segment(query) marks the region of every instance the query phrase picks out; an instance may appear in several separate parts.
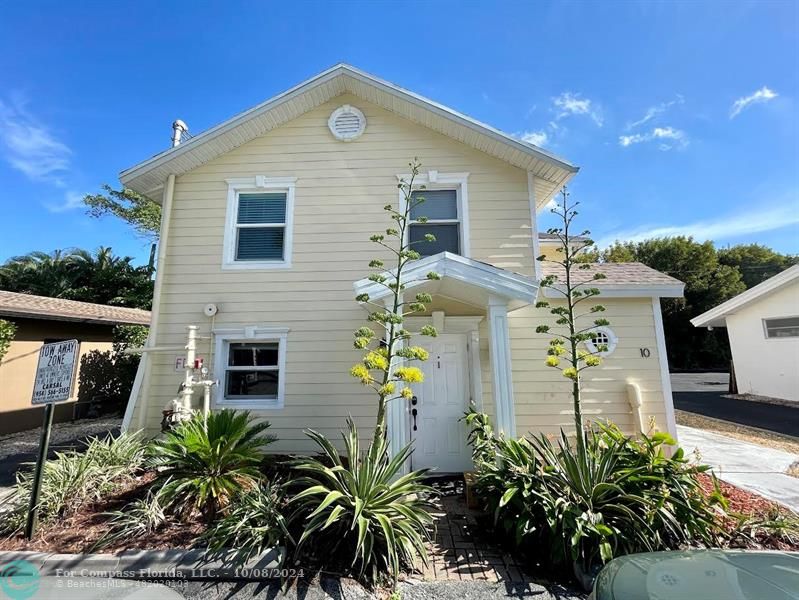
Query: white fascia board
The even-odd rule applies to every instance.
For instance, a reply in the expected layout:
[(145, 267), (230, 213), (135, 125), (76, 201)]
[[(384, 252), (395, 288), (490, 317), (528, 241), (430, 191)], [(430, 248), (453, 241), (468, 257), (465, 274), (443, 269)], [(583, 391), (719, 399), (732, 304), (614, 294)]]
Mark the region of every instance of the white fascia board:
[(690, 320), (695, 327), (724, 326), (726, 317), (734, 313), (749, 304), (756, 301), (799, 279), (799, 265), (795, 265), (721, 304), (714, 308)]
[(579, 171), (578, 167), (542, 149), (514, 138), (488, 125), (462, 114), (447, 107), (345, 64), (338, 64), (244, 112), (191, 138), (187, 141), (157, 154), (151, 158), (122, 171), (118, 177), (124, 186), (146, 173), (188, 153), (214, 139), (302, 94), (310, 92), (315, 88), (337, 77), (346, 76), (386, 92), (401, 100), (407, 101), (501, 143), (566, 172), (563, 184)]
[[(667, 284), (661, 285), (637, 284), (596, 284), (592, 287), (597, 287), (600, 291), (600, 297), (615, 298), (643, 298), (647, 297), (668, 298), (679, 298), (684, 296), (684, 284), (674, 285)], [(564, 297), (559, 291), (565, 291), (564, 286), (553, 286), (544, 288), (544, 295), (548, 298), (558, 299)]]
[[(534, 302), (538, 288), (537, 282), (533, 279), (458, 255), (447, 252), (441, 253), (415, 261), (404, 273), (404, 280), (419, 280), (407, 285), (407, 289), (426, 283), (427, 272), (434, 271), (442, 278), (451, 278), (483, 289), (492, 294), (506, 298), (530, 303)], [(384, 286), (365, 278), (354, 282), (355, 295), (366, 293), (373, 301), (386, 297), (393, 292)]]

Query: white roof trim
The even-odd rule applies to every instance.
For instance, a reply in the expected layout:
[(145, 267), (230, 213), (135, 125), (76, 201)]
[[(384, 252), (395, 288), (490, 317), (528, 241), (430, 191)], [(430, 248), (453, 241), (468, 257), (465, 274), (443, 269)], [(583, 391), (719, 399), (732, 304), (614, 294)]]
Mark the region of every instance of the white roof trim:
[[(600, 281), (595, 282), (587, 282), (593, 284), (589, 287), (597, 287), (600, 291), (599, 302), (602, 297), (611, 298), (643, 298), (647, 297), (668, 298), (679, 298), (684, 296), (684, 284), (680, 282), (679, 284), (652, 284), (648, 283), (612, 284), (605, 284)], [(543, 289), (544, 295), (548, 298), (562, 298), (563, 295), (548, 287)], [(564, 289), (563, 286), (554, 285), (551, 287), (559, 290)]]
[[(435, 255), (423, 258), (410, 264), (403, 272), (403, 281), (407, 281), (406, 290), (427, 283), (426, 274), (433, 271), (440, 275), (442, 279), (451, 278), (482, 289), (492, 295), (527, 304), (534, 302), (539, 285), (531, 278), (449, 252), (442, 252)], [(354, 282), (355, 295), (368, 294), (371, 300), (378, 300), (389, 296), (392, 292), (382, 285), (365, 278)]]
[(729, 315), (733, 314), (742, 308), (758, 300), (799, 279), (799, 265), (795, 265), (730, 299), (714, 308), (690, 320), (695, 327), (719, 326), (726, 326), (725, 318)]
[[(268, 100), (157, 155), (121, 172), (120, 180), (124, 185), (142, 193), (152, 192), (171, 174), (179, 175), (197, 167), (277, 127), (301, 114), (272, 116), (272, 112), (299, 97), (317, 92), (310, 100), (314, 106), (343, 93), (358, 93), (354, 90), (360, 82), (390, 95), (396, 101), (408, 103), (424, 109), (430, 113), (476, 133), (487, 140), (501, 145), (507, 151), (514, 151), (522, 156), (502, 158), (507, 162), (534, 172), (536, 176), (549, 181), (557, 188), (564, 184), (578, 171), (578, 167), (540, 148), (522, 141), (447, 107), (345, 64), (339, 64)], [(247, 126), (260, 117), (270, 117), (270, 124), (260, 123), (255, 127)], [(321, 95), (318, 90), (326, 84), (336, 82), (335, 90), (325, 89)], [(543, 170), (554, 172), (551, 178), (543, 177)], [(393, 110), (391, 106), (383, 106), (388, 110)]]

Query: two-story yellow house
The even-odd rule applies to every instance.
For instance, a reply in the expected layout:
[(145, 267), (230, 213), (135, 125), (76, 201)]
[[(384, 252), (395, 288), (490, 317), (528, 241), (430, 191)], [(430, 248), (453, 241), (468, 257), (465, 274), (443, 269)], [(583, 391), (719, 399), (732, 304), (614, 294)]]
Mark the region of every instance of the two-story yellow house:
[[(313, 449), (302, 430), (310, 427), (336, 439), (348, 416), (370, 434), (376, 410), (375, 397), (351, 378), (348, 371), (361, 357), (352, 345), (352, 332), (365, 323), (366, 311), (354, 299), (357, 292), (370, 291), (368, 263), (381, 249), (368, 238), (391, 225), (382, 206), (402, 201), (397, 180), (407, 176), (409, 161), (417, 156), (423, 167), (417, 183), (424, 186), (426, 224), (411, 225), (411, 238), (433, 231), (437, 239), (413, 267), (418, 273), (439, 272), (442, 280), (426, 285), (435, 298), (428, 314), (407, 320), (410, 331), (432, 322), (441, 335), (423, 339), (431, 353), (415, 402), (394, 400), (389, 409), (389, 434), (394, 447), (414, 440), (413, 466), (458, 472), (471, 466), (462, 416), (471, 403), (493, 416), (498, 429), (510, 435), (572, 427), (570, 383), (544, 363), (548, 339), (534, 332), (537, 324), (552, 321), (548, 311), (534, 308), (543, 268), (533, 257), (554, 250), (551, 238), (537, 235), (536, 214), (579, 170), (574, 165), (439, 104), (347, 65), (338, 65), (285, 92), (121, 173), (122, 184), (163, 204), (163, 213), (150, 346), (167, 348), (183, 345), (188, 325), (199, 325), (199, 352), (219, 383), (213, 389), (212, 407), (246, 408), (270, 421), (279, 440), (274, 451), (299, 452)], [(586, 372), (584, 414), (592, 419), (607, 418), (634, 432), (653, 418), (659, 429), (675, 432), (659, 298), (682, 296), (682, 283), (637, 263), (605, 265), (601, 299), (612, 326), (601, 331), (609, 348), (603, 366)], [(147, 352), (125, 419), (125, 426), (157, 432), (163, 407), (175, 396), (180, 380), (173, 353)], [(219, 310), (212, 317), (203, 312), (209, 303)]]

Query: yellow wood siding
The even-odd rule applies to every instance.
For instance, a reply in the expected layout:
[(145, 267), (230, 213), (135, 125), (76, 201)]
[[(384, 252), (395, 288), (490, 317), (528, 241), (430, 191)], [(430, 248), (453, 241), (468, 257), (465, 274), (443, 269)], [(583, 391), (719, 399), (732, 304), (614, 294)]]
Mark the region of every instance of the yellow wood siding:
[[(374, 397), (347, 374), (361, 354), (352, 348), (352, 331), (365, 323), (366, 312), (354, 302), (352, 283), (368, 274), (368, 259), (380, 255), (379, 247), (368, 241), (370, 235), (392, 225), (381, 207), (398, 202), (396, 174), (408, 172), (408, 161), (418, 156), (425, 171), (468, 172), (468, 199), (471, 257), (518, 273), (533, 275), (529, 194), (526, 172), (347, 94), (328, 102), (275, 130), (177, 178), (158, 322), (157, 346), (184, 344), (186, 325), (200, 324), (200, 336), (210, 336), (211, 322), (202, 315), (202, 307), (210, 301), (219, 305), (215, 328), (288, 327), (285, 408), (259, 412), (270, 421), (279, 441), (275, 451), (303, 451), (311, 449), (301, 430), (311, 427), (335, 438), (350, 414), (368, 435), (374, 413)], [(230, 271), (221, 269), (228, 187), (224, 179), (255, 176), (296, 177), (292, 263), (291, 269)], [(552, 428), (567, 420), (563, 416), (569, 405), (555, 390), (568, 388), (543, 366), (545, 344), (534, 334), (537, 310), (531, 307), (512, 313), (510, 320), (519, 430), (536, 427)], [(616, 325), (620, 338), (619, 366), (645, 341), (654, 354), (646, 366), (657, 367), (651, 306), (648, 301), (619, 301), (616, 315), (633, 321)], [(146, 385), (149, 399), (145, 425), (150, 431), (157, 430), (163, 408), (175, 395), (182, 376), (173, 369), (174, 354), (153, 354), (152, 378)], [(331, 111), (347, 102), (365, 113), (368, 124), (364, 135), (349, 144), (334, 140), (326, 125)], [(595, 383), (594, 406), (606, 408), (622, 422), (623, 378), (616, 377), (610, 361), (604, 372), (613, 380)], [(480, 340), (484, 409), (493, 414), (487, 331), (483, 321)], [(480, 310), (468, 312), (456, 302), (438, 298), (437, 306), (463, 314), (480, 314)], [(210, 339), (201, 341), (199, 354), (212, 364)], [(646, 371), (645, 389), (655, 390), (657, 371)], [(628, 304), (633, 314), (622, 314)]]

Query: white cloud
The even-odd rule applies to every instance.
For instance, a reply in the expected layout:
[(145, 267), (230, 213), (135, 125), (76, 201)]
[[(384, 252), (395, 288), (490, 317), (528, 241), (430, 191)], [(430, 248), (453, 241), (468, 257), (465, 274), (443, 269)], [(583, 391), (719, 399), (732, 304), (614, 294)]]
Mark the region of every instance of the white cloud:
[(748, 96), (739, 98), (732, 104), (730, 111), (730, 119), (735, 118), (744, 110), (753, 104), (767, 102), (777, 97), (777, 93), (765, 86)]
[(799, 211), (787, 201), (784, 205), (767, 211), (759, 210), (736, 215), (731, 215), (714, 220), (704, 220), (682, 225), (648, 226), (635, 229), (617, 231), (603, 236), (596, 242), (599, 247), (607, 247), (617, 240), (622, 241), (641, 241), (647, 239), (659, 237), (692, 236), (700, 241), (711, 240), (723, 240), (739, 236), (774, 230), (799, 224)]
[(548, 141), (549, 137), (546, 131), (542, 130), (538, 131), (527, 131), (517, 135), (524, 142), (532, 144), (536, 146), (542, 147), (546, 145)]
[(604, 124), (600, 109), (589, 99), (580, 97), (580, 94), (576, 94), (571, 92), (564, 92), (553, 99), (553, 105), (557, 108), (556, 121), (574, 115), (587, 115), (600, 127)]
[(59, 203), (45, 203), (45, 207), (51, 212), (56, 213), (66, 212), (72, 210), (84, 207), (83, 198), (85, 194), (79, 193), (73, 191), (69, 191), (64, 194), (63, 202)]
[(627, 124), (625, 129), (630, 130), (643, 125), (654, 119), (664, 113), (670, 108), (676, 104), (684, 104), (684, 98), (678, 94), (675, 99), (667, 102), (663, 102), (654, 106), (648, 108), (643, 117), (636, 121)]
[(0, 142), (5, 160), (13, 167), (34, 181), (47, 181), (59, 185), (63, 184), (59, 176), (69, 170), (71, 150), (67, 145), (57, 139), (50, 130), (26, 110), (24, 101), (17, 98), (9, 102), (0, 101)]
[(619, 137), (619, 144), (624, 147), (628, 147), (635, 144), (654, 141), (660, 142), (658, 148), (663, 151), (671, 150), (673, 148), (684, 148), (690, 143), (687, 135), (684, 131), (668, 126), (666, 127), (656, 127), (647, 133), (639, 133), (628, 135), (623, 135)]

